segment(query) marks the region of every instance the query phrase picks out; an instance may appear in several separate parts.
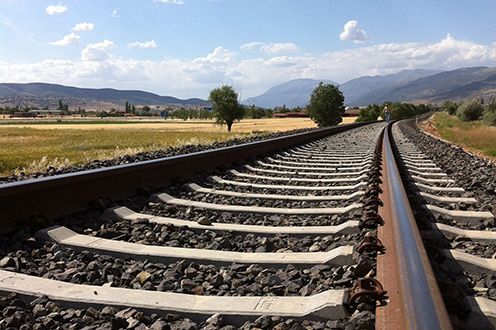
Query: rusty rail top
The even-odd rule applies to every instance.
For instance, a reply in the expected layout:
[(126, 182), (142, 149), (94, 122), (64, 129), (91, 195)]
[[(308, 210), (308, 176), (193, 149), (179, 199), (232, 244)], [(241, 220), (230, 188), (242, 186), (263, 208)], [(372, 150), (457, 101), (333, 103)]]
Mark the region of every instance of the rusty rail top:
[(154, 189), (165, 186), (170, 180), (188, 178), (196, 173), (207, 170), (211, 170), (220, 165), (227, 165), (295, 145), (304, 143), (354, 128), (369, 124), (369, 122), (343, 125), (259, 141), (221, 148), (133, 163), (64, 174), (53, 176), (8, 183), (0, 184), (0, 213), (2, 217), (2, 226), (0, 232), (6, 232), (18, 226), (20, 222), (39, 217), (51, 218), (79, 211), (88, 207), (88, 203), (102, 197), (114, 200), (128, 196), (141, 187), (146, 187)]
[[(397, 269), (388, 269), (383, 272), (381, 280), (390, 295), (391, 304), (394, 308), (386, 306), (378, 308), (378, 322), (375, 326), (379, 329), (394, 328), (394, 323), (403, 329), (451, 329), (451, 324), (419, 232), (416, 223), (395, 159), (392, 146), (393, 142), (391, 131), (392, 124), (388, 124), (383, 139), (383, 169), (387, 176), (383, 175), (384, 207), (383, 213), (385, 226), (379, 230), (390, 231), (394, 238), (386, 249), (385, 256), (378, 256), (378, 268), (379, 266), (379, 259), (394, 256), (396, 260), (393, 266)], [(394, 281), (398, 287), (394, 287)], [(390, 289), (386, 285), (391, 285)]]

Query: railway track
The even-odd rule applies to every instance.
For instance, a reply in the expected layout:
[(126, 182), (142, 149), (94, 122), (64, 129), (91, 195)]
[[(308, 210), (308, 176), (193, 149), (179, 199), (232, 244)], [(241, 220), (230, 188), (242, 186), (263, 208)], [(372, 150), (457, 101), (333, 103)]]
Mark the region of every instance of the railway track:
[[(492, 328), (496, 323), (494, 296), (488, 293), (496, 288), (494, 257), (489, 255), (494, 246), (494, 217), (491, 212), (477, 210), (477, 199), (463, 196), (464, 190), (431, 162), (396, 125), (374, 124), (337, 127), (238, 146), (110, 168), (0, 185), (0, 208), (4, 217), (4, 234), (1, 238), (0, 282), (2, 317), (0, 328), (66, 328), (193, 329), (197, 328), (330, 329), (385, 329)], [(471, 230), (472, 221), (485, 221), (488, 230)], [(475, 290), (466, 283), (478, 283)]]

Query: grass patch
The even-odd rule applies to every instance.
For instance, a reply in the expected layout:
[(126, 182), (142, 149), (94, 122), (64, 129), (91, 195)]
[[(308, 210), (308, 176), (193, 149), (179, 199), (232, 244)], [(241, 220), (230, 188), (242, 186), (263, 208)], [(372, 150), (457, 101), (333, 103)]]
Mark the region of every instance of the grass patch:
[(472, 151), (479, 152), (489, 157), (496, 158), (496, 128), (485, 125), (482, 121), (478, 121), (464, 122), (460, 120), (455, 116), (450, 115), (446, 113), (436, 113), (433, 118), (432, 121), (440, 137), (447, 140), (464, 147)]
[[(271, 118), (267, 119), (247, 119), (234, 124), (232, 133), (227, 132), (226, 127), (214, 126), (212, 121), (141, 121), (125, 119), (119, 120), (69, 120), (61, 122), (40, 122), (29, 120), (20, 120), (0, 125), (0, 176), (6, 176), (21, 172), (30, 173), (44, 171), (51, 166), (56, 168), (82, 164), (97, 159), (102, 160), (175, 146), (190, 144), (204, 144), (257, 134), (291, 130), (301, 128), (312, 128), (316, 125), (308, 118)], [(357, 118), (343, 118), (344, 123), (352, 122)]]
[(0, 175), (5, 176), (23, 171), (27, 173), (43, 171), (52, 166), (56, 168), (85, 163), (95, 159), (108, 159), (130, 154), (189, 144), (207, 144), (216, 141), (223, 141), (237, 137), (243, 137), (249, 134), (233, 134), (213, 132), (204, 132), (200, 134), (193, 132), (178, 132), (166, 130), (148, 129), (105, 130), (101, 129), (88, 130), (68, 129), (47, 129), (0, 127)]

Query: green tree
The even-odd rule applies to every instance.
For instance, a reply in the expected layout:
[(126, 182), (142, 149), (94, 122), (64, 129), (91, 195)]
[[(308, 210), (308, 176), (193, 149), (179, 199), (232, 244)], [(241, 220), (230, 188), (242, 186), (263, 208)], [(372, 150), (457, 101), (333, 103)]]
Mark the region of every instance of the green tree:
[(445, 111), (449, 114), (451, 115), (455, 115), (458, 108), (458, 107), (457, 103), (448, 100), (443, 103), (442, 108)]
[(492, 126), (496, 126), (496, 103), (494, 102), (492, 102), (485, 106), (485, 108), (483, 114), (483, 121), (488, 125)]
[(371, 104), (373, 105), (369, 105), (365, 108), (361, 109), (358, 117), (355, 121), (359, 122), (376, 121), (379, 116), (380, 116), (381, 112), (382, 111), (380, 106), (376, 104)]
[(479, 101), (475, 100), (467, 100), (459, 106), (456, 112), (456, 114), (459, 119), (463, 121), (472, 121), (480, 119), (482, 115), (484, 110), (483, 106)]
[(231, 86), (226, 85), (219, 88), (214, 89), (210, 92), (209, 101), (211, 102), (214, 115), (216, 119), (216, 123), (223, 125), (225, 123), (229, 132), (231, 131), (231, 128), (234, 122), (242, 119), (244, 115), (244, 108), (239, 105), (238, 99), (238, 95)]
[(319, 127), (332, 126), (336, 125), (340, 123), (345, 110), (344, 103), (344, 97), (337, 87), (331, 84), (323, 84), (321, 81), (318, 86), (314, 90), (311, 96), (309, 105), (307, 106), (308, 114), (313, 121), (317, 123)]

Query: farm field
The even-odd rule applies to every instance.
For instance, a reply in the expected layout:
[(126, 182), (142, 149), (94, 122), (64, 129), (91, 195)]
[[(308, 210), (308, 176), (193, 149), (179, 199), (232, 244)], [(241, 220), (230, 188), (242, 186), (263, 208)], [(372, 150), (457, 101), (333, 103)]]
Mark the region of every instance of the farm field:
[[(6, 176), (23, 171), (29, 173), (46, 170), (48, 166), (61, 167), (84, 163), (96, 159), (103, 160), (136, 153), (189, 144), (204, 144), (236, 138), (248, 136), (255, 133), (265, 133), (315, 127), (314, 123), (308, 118), (279, 118), (276, 119), (243, 120), (233, 125), (233, 132), (228, 133), (225, 126), (215, 126), (209, 121), (203, 121), (111, 120), (98, 121), (80, 120), (71, 120), (67, 122), (46, 121), (42, 122), (35, 122), (31, 120), (11, 122), (3, 122), (0, 126), (0, 176)], [(353, 122), (355, 118), (345, 118), (345, 123)]]
[[(74, 129), (83, 130), (106, 129), (141, 129), (164, 130), (178, 132), (198, 132), (223, 133), (227, 131), (225, 126), (214, 125), (213, 121), (205, 120), (163, 120), (161, 121), (156, 119), (152, 120), (148, 119), (140, 120), (131, 119), (127, 120), (123, 119), (117, 120), (114, 119), (106, 120), (71, 119), (58, 122), (54, 120), (48, 121), (36, 121), (30, 120), (9, 122), (7, 125), (0, 125), (0, 128), (7, 126), (19, 128), (23, 127), (41, 129)], [(277, 132), (300, 128), (311, 128), (316, 126), (310, 118), (269, 118), (267, 119), (245, 119), (233, 125), (232, 133), (251, 133), (255, 131)]]
[(428, 122), (421, 124), (422, 128), (431, 133), (453, 143), (461, 146), (465, 149), (473, 153), (479, 154), (491, 158), (492, 160), (496, 160), (496, 127), (491, 127), (486, 125), (481, 121), (464, 122), (460, 120), (455, 116), (450, 115), (446, 113), (435, 113)]

